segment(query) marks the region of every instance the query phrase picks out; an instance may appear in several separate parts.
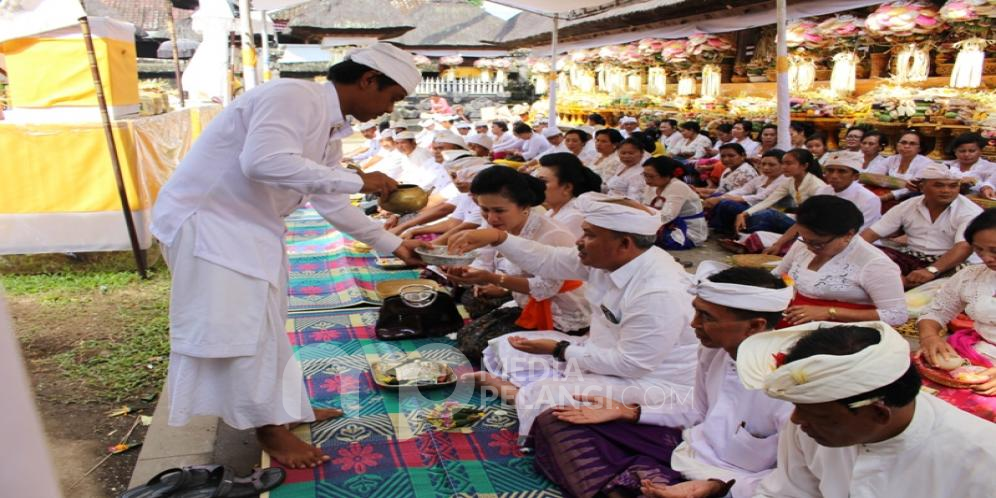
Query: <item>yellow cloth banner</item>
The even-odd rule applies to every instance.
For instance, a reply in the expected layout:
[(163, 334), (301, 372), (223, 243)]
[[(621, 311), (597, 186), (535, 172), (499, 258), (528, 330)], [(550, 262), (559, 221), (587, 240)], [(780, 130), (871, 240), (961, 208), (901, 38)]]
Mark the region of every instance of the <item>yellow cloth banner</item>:
[[(102, 125), (98, 123), (74, 124), (16, 124), (0, 122), (0, 148), (5, 154), (0, 169), (0, 214), (61, 213), (95, 212), (121, 210), (113, 168)], [(207, 122), (219, 112), (219, 106), (178, 110), (162, 115), (113, 122), (113, 130), (131, 210), (147, 209), (152, 206), (161, 187), (186, 153)]]
[[(85, 45), (83, 38), (22, 38), (0, 43), (0, 51), (5, 57), (9, 79), (8, 93), (11, 107), (40, 108), (62, 106), (85, 106), (94, 107), (98, 105)], [(95, 37), (93, 41), (104, 92), (109, 107), (139, 104), (136, 50), (134, 42)]]

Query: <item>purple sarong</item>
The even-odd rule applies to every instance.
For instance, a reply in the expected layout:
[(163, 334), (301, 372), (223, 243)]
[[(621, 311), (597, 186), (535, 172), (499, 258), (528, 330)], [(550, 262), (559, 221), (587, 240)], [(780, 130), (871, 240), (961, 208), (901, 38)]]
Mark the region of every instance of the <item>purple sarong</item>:
[(686, 480), (669, 466), (672, 452), (682, 442), (681, 431), (674, 428), (618, 422), (592, 425), (578, 425), (558, 421), (549, 410), (539, 416), (531, 430), (535, 451), (535, 463), (539, 471), (561, 487), (567, 497), (588, 498), (622, 488), (639, 494), (640, 482), (645, 479), (661, 484), (674, 484)]

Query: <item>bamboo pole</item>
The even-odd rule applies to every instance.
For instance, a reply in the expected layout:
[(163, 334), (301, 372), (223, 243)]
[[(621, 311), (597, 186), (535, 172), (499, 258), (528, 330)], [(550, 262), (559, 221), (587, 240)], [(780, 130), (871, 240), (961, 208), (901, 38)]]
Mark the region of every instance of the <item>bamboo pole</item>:
[(239, 0), (239, 11), (241, 31), (241, 52), (242, 64), (243, 86), (245, 93), (257, 86), (257, 57), (254, 44), (254, 35), (252, 30), (251, 9), (251, 0)]
[(140, 248), (138, 237), (125, 186), (106, 100), (103, 90), (101, 77), (96, 57), (88, 18), (84, 16), (79, 19), (89, 61), (92, 76), (94, 83), (104, 131), (109, 151), (123, 213), (128, 232), (133, 254), (138, 268), (139, 275), (144, 279), (148, 279), (145, 255)]
[(777, 43), (776, 52), (776, 63), (777, 77), (776, 81), (777, 109), (777, 146), (783, 150), (789, 150), (791, 143), (789, 135), (790, 117), (790, 101), (788, 75), (788, 63), (786, 33), (786, 0), (776, 0)]
[(556, 109), (557, 91), (557, 82), (556, 74), (559, 26), (559, 18), (557, 14), (554, 14), (553, 21), (553, 26), (551, 42), (551, 65), (552, 75), (544, 75), (545, 78), (550, 78), (549, 85), (549, 105), (548, 126), (554, 129), (557, 125), (557, 113)]
[(185, 107), (185, 100), (184, 91), (182, 85), (182, 74), (179, 57), (178, 39), (175, 24), (175, 19), (173, 11), (173, 6), (171, 0), (164, 0), (165, 5), (169, 14), (167, 18), (167, 23), (170, 34), (172, 45), (172, 56), (173, 60), (176, 86), (180, 102), (180, 108)]

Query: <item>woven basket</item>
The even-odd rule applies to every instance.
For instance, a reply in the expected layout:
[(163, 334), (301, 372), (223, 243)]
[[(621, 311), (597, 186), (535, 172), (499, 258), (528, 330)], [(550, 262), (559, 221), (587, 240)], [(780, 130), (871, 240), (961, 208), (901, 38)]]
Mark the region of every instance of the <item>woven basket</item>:
[(732, 265), (739, 267), (770, 269), (774, 268), (782, 259), (781, 257), (773, 255), (759, 254), (741, 254), (729, 256), (729, 258)]

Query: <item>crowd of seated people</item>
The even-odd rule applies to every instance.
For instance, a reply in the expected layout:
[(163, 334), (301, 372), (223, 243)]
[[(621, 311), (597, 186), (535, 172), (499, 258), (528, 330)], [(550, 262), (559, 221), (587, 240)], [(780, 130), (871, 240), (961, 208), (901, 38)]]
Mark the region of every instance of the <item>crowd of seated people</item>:
[[(978, 204), (995, 196), (996, 165), (981, 156), (987, 140), (972, 132), (954, 138), (946, 163), (922, 156), (923, 138), (913, 130), (899, 134), (895, 154), (886, 157), (887, 136), (863, 125), (845, 130), (838, 150), (830, 150), (827, 136), (794, 122), (786, 149), (776, 147), (776, 127), (743, 121), (712, 124), (622, 118), (617, 130), (596, 114), (580, 127), (551, 127), (545, 122), (459, 122), (432, 132), (426, 149), (404, 125), (381, 130), (362, 125), (366, 148), (352, 156), (360, 169), (382, 171), (432, 191), (431, 203), (418, 213), (386, 221), (394, 233), (448, 247), (452, 252), (480, 251), (470, 266), (440, 268), (471, 319), (456, 335), (459, 349), (480, 369), (464, 378), (514, 406), (519, 422), (519, 443), (534, 450), (536, 468), (573, 497), (763, 497), (992, 496), (986, 471), (996, 463), (996, 425), (922, 392), (909, 345), (894, 329), (903, 325), (917, 329), (925, 363), (939, 367), (957, 360), (985, 368), (971, 395), (996, 396), (996, 212)], [(710, 238), (721, 240), (724, 248), (783, 256), (767, 269), (733, 267), (707, 260), (689, 274), (671, 253), (703, 246)], [(908, 308), (906, 291), (945, 278), (915, 322)], [(966, 317), (972, 326), (944, 333)]]

